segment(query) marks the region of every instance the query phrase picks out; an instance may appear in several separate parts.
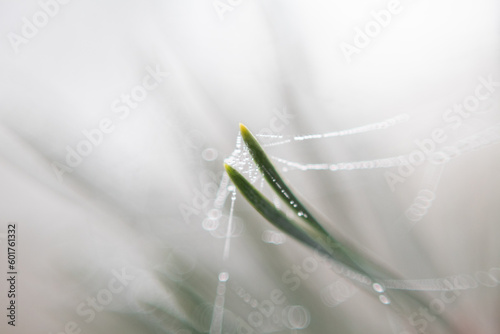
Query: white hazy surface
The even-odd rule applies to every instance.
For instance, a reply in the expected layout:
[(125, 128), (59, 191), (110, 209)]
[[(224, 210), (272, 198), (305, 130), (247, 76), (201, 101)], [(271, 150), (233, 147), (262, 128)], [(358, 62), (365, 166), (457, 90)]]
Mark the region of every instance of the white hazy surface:
[[(265, 333), (404, 333), (404, 329), (386, 315), (382, 305), (358, 292), (336, 305), (327, 293), (340, 276), (319, 264), (294, 291), (282, 275), (312, 255), (312, 251), (287, 238), (259, 216), (237, 192), (231, 224), (235, 231), (228, 246), (227, 229), (231, 194), (220, 211), (213, 211), (213, 187), (221, 179), (223, 160), (234, 151), (239, 121), (256, 133), (279, 125), (279, 135), (292, 136), (335, 132), (379, 122), (404, 114), (408, 121), (376, 131), (265, 147), (270, 155), (301, 164), (337, 163), (372, 160), (407, 155), (418, 148), (413, 141), (430, 138), (434, 128), (446, 128), (446, 141), (436, 147), (450, 146), (500, 123), (500, 87), (455, 129), (444, 118), (446, 111), (474, 94), (482, 76), (500, 83), (500, 7), (498, 1), (401, 0), (402, 11), (374, 39), (348, 62), (340, 49), (341, 42), (352, 43), (356, 29), (371, 21), (370, 11), (386, 9), (388, 1), (227, 1), (235, 6), (220, 18), (212, 1), (70, 1), (15, 53), (7, 34), (20, 34), (24, 16), (30, 19), (40, 8), (39, 2), (5, 0), (0, 5), (0, 237), (4, 238), (8, 222), (18, 223), (18, 265), (17, 327), (7, 326), (6, 241), (0, 238), (0, 314), (2, 333), (61, 333), (69, 322), (75, 322), (82, 333), (198, 333), (236, 333), (240, 318), (248, 323), (259, 302), (270, 299), (274, 289), (280, 289), (286, 299), (255, 331)], [(329, 218), (325, 225), (345, 232), (406, 275), (409, 280), (432, 279), (464, 274), (480, 277), (484, 271), (498, 277), (499, 260), (500, 143), (498, 139), (437, 166), (426, 161), (392, 191), (386, 180), (386, 171), (397, 173), (399, 167), (333, 171), (289, 169), (283, 176), (319, 211)], [(464, 289), (454, 302), (446, 303), (443, 314), (451, 318), (461, 333), (499, 333), (500, 285)], [(58, 178), (50, 164), (65, 161), (66, 149), (85, 139), (81, 131), (94, 129), (107, 117), (116, 126), (73, 171)], [(111, 110), (113, 102), (143, 82), (148, 66), (170, 73), (124, 120)], [(135, 278), (88, 322), (75, 312), (80, 304), (99, 293), (123, 267)], [(435, 197), (420, 219), (406, 214), (422, 189), (431, 189)], [(276, 110), (293, 115), (285, 124), (276, 121)], [(440, 333), (433, 322), (425, 320), (427, 333)], [(209, 199), (201, 210), (192, 207), (204, 196)], [(189, 287), (199, 296), (191, 298), (181, 287)], [(169, 310), (169, 315), (157, 314), (157, 309)]]

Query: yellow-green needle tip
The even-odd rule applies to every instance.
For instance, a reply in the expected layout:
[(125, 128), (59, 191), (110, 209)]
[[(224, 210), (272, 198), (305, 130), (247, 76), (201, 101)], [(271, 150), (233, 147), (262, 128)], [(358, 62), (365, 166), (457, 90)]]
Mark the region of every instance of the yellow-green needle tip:
[(230, 173), (234, 170), (229, 164), (225, 163), (224, 162), (224, 167), (227, 173), (230, 174), (232, 174)]
[(240, 131), (243, 137), (246, 137), (250, 135), (251, 134), (247, 127), (243, 124), (241, 123), (239, 124), (240, 130)]

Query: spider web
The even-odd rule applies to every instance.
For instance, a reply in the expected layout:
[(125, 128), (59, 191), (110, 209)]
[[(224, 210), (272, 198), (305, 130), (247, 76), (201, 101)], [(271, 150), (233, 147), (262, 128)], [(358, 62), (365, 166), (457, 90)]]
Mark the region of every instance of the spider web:
[[(411, 152), (406, 154), (378, 158), (369, 160), (311, 163), (292, 161), (274, 155), (270, 156), (281, 172), (297, 171), (302, 172), (328, 171), (332, 172), (361, 170), (386, 169), (409, 165)], [(478, 285), (469, 279), (470, 275), (457, 275), (444, 278), (392, 280), (381, 280), (377, 282), (368, 281), (364, 283), (372, 286), (374, 290), (380, 294), (380, 302), (387, 304), (391, 302), (383, 293), (386, 289), (424, 291), (429, 292), (467, 290), (477, 288)], [(278, 147), (306, 141), (323, 140), (329, 138), (350, 136), (370, 132), (381, 132), (406, 122), (411, 118), (406, 114), (402, 114), (377, 122), (358, 126), (353, 128), (323, 133), (300, 135), (277, 135), (259, 134), (255, 136), (266, 140), (262, 147)], [(445, 165), (441, 164), (428, 167), (424, 176), (421, 189), (416, 195), (408, 210), (396, 220), (395, 224), (400, 225), (402, 221), (406, 223), (408, 232), (424, 217), (431, 208)], [(235, 205), (237, 199), (235, 186), (231, 182), (228, 175), (224, 174), (220, 182), (217, 194), (212, 207), (220, 211), (229, 206), (229, 220), (225, 237), (222, 257), (224, 264), (229, 259), (230, 253)], [(238, 134), (233, 152), (225, 161), (263, 191), (265, 187), (265, 182), (243, 142), (242, 137)], [(225, 285), (229, 277), (229, 268), (225, 268), (219, 274), (219, 281), (212, 322), (210, 329), (210, 334), (220, 334), (222, 329), (225, 293)], [(286, 238), (281, 232), (273, 231), (266, 231), (268, 236), (261, 241), (278, 245), (283, 243)], [(335, 308), (355, 295), (355, 290), (345, 298), (335, 298)], [(280, 208), (280, 200), (273, 192), (268, 191), (275, 206)], [(489, 277), (498, 280), (490, 271)]]

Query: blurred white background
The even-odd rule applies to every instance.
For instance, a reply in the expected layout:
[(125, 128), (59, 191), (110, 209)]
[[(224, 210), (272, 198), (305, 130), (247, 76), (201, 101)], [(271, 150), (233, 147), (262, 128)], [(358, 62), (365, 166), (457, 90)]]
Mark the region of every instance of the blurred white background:
[[(7, 303), (5, 278), (1, 278), (2, 333), (208, 333), (213, 322), (213, 306), (219, 286), (226, 284), (224, 321), (220, 333), (385, 333), (440, 332), (433, 322), (419, 314), (409, 327), (388, 320), (381, 305), (359, 294), (334, 307), (327, 302), (329, 288), (339, 277), (325, 266), (318, 266), (294, 291), (284, 275), (314, 253), (277, 231), (237, 195), (229, 257), (224, 261), (230, 198), (221, 210), (213, 212), (215, 192), (223, 174), (223, 160), (233, 152), (240, 121), (256, 132), (287, 136), (324, 133), (354, 128), (406, 114), (408, 121), (384, 129), (353, 135), (266, 147), (271, 155), (299, 163), (336, 163), (406, 156), (420, 148), (414, 141), (431, 140), (434, 129), (444, 130), (432, 151), (454, 152), (454, 157), (440, 165), (427, 160), (406, 174), (396, 167), (333, 171), (286, 171), (285, 178), (319, 211), (329, 218), (325, 226), (341, 230), (401, 271), (409, 279), (430, 279), (465, 274), (474, 278), (455, 301), (446, 304), (442, 313), (451, 318), (460, 333), (499, 333), (499, 287), (500, 247), (498, 243), (499, 193), (500, 5), (495, 0), (307, 1), (191, 0), (177, 1), (0, 1), (0, 9), (0, 237), (5, 237), (8, 222), (18, 223), (18, 286), (16, 327), (8, 326), (5, 315)], [(133, 279), (109, 301), (94, 308), (95, 317), (79, 314), (91, 309), (88, 303), (124, 269)], [(286, 299), (270, 315), (254, 313), (278, 288)], [(0, 268), (6, 273), (6, 238), (2, 238)], [(69, 166), (67, 152), (85, 152)], [(488, 273), (491, 287), (476, 284), (483, 274)], [(228, 282), (217, 282), (220, 271), (230, 273)], [(223, 215), (214, 223), (206, 220), (214, 216)], [(92, 144), (84, 134), (94, 134)]]

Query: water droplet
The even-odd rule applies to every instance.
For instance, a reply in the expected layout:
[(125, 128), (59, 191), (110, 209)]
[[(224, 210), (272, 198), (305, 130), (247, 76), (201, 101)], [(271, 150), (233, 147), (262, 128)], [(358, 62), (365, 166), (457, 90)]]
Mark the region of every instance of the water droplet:
[(291, 329), (303, 329), (308, 327), (311, 319), (309, 311), (305, 307), (298, 305), (294, 305), (292, 306), (288, 306), (282, 311), (284, 323), (287, 328)]
[(262, 236), (262, 240), (267, 243), (279, 245), (279, 244), (283, 244), (286, 240), (285, 236), (282, 233), (270, 230), (267, 230), (263, 232)]
[(209, 210), (208, 214), (207, 212), (207, 217), (212, 220), (216, 220), (220, 218), (221, 216), (221, 211), (218, 209), (214, 209), (216, 208)]
[(205, 230), (210, 231), (216, 230), (219, 225), (219, 220), (217, 219), (204, 219), (202, 223), (202, 226)]
[(384, 287), (380, 284), (378, 283), (374, 283), (372, 286), (375, 291), (379, 293), (383, 293), (385, 291)]
[(206, 148), (202, 153), (202, 158), (206, 161), (214, 161), (218, 156), (218, 152), (216, 149), (212, 148)]
[(226, 272), (221, 272), (218, 277), (220, 282), (226, 282), (229, 278), (229, 274)]
[(303, 215), (304, 217), (304, 213), (301, 211), (299, 211), (298, 214), (298, 216), (302, 217)]
[(390, 304), (390, 302), (389, 298), (384, 295), (380, 295), (379, 298), (380, 302), (386, 305)]

